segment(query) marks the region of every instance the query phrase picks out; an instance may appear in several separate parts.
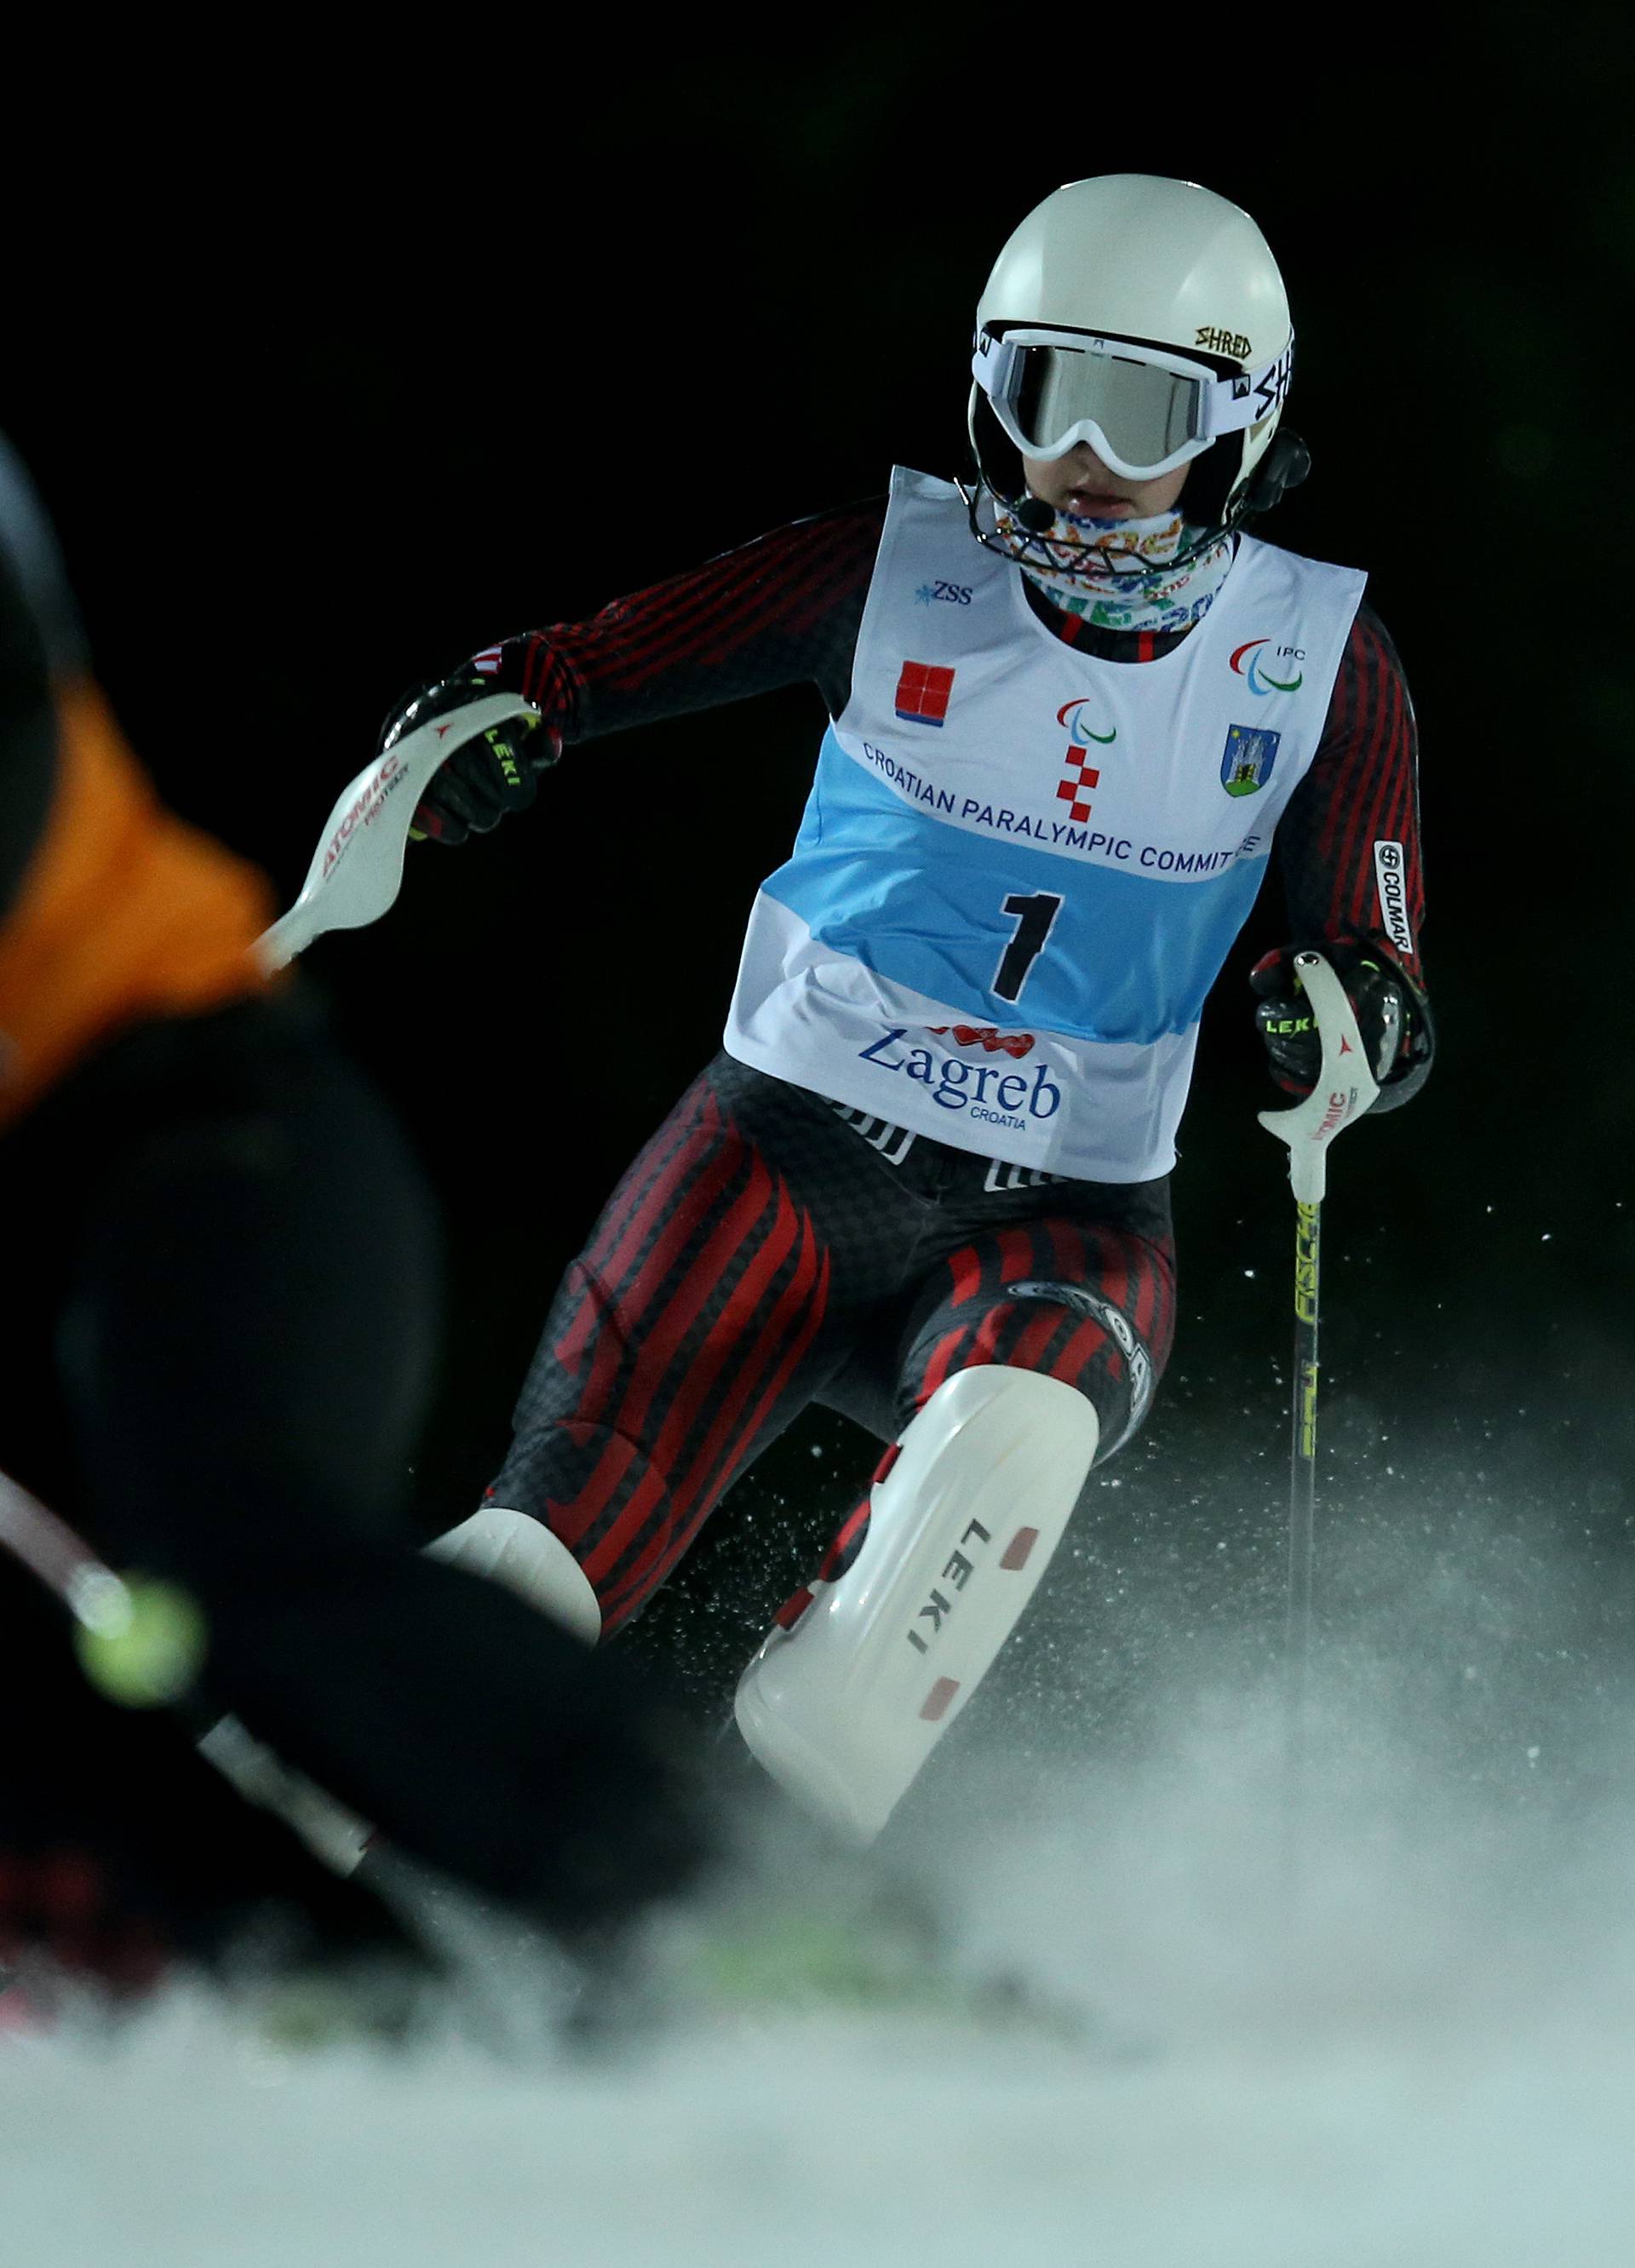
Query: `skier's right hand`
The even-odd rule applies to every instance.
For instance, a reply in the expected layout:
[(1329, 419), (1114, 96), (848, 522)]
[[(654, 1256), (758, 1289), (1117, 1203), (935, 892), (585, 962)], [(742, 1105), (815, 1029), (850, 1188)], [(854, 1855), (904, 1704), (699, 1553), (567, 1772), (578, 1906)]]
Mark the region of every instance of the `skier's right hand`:
[[(538, 773), (554, 764), (561, 752), (561, 736), (538, 712), (512, 718), (482, 733), (454, 741), (449, 756), (424, 789), (414, 816), (412, 835), (451, 845), (465, 842), (469, 834), (489, 832), (507, 813), (528, 808), (535, 798)], [(404, 734), (434, 718), (497, 693), (517, 688), (507, 684), (504, 663), (509, 646), (525, 642), (510, 641), (482, 657), (482, 669), (470, 661), (447, 676), (416, 687), (394, 707), (383, 730), (380, 745), (383, 753)]]

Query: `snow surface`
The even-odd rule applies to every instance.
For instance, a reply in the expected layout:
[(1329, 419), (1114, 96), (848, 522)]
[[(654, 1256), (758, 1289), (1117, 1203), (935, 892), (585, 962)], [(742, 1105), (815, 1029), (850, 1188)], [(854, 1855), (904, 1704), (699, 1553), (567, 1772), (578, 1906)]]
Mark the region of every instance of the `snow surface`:
[(1506, 2263), (1625, 2268), (1635, 2235), (1634, 2059), (1626, 2039), (1565, 2027), (1477, 2042), (1410, 2025), (1369, 2036), (1191, 2048), (1145, 2070), (1081, 2070), (1062, 2055), (938, 2045), (837, 2028), (745, 2047), (671, 2050), (631, 2073), (510, 2075), (447, 2052), (404, 2066), (340, 2053), (286, 2069), (238, 2051), (195, 2012), (174, 2007), (109, 2061), (38, 2048), (14, 2061), (4, 2082), (4, 2257), (18, 2267), (292, 2268), (297, 2262), (389, 2268), (534, 2268), (545, 2262), (692, 2267), (755, 2257), (811, 2268), (821, 2264), (1118, 2262), (1122, 2268), (1498, 2268)]
[(1084, 1782), (976, 1757), (953, 1802), (922, 1815), (919, 1863), (944, 1885), (973, 1966), (1003, 1959), (1094, 2006), (1103, 2027), (1080, 2045), (905, 2015), (689, 2020), (629, 2060), (497, 2059), (453, 2035), (398, 2054), (357, 2044), (277, 2052), (200, 1993), (178, 1991), (111, 2039), (73, 2034), (15, 2041), (0, 2054), (0, 2256), (10, 2268), (535, 2268), (540, 2262), (685, 2268), (735, 2260), (991, 2268), (998, 2261), (1173, 2268), (1600, 2268), (1635, 2258), (1635, 1837), (1601, 1812), (1529, 1820), (1443, 1779), (1432, 1793), (1378, 1749), (1312, 1805), (1308, 1859), (1292, 1920), (1274, 1816), (1260, 1801), (1280, 1763), (1268, 1712), (1226, 1691), (1207, 1698), (1161, 1761)]
[[(950, 1741), (892, 1829), (891, 1864), (935, 1892), (971, 1972), (1011, 1966), (1097, 2019), (1080, 2043), (908, 2014), (689, 2018), (624, 2058), (488, 2053), (454, 2027), (401, 2052), (351, 2043), (289, 2054), (201, 1992), (178, 1990), (112, 2036), (77, 2027), (0, 2045), (0, 2268), (690, 2268), (771, 2260), (781, 2268), (999, 2268), (999, 2264), (1116, 2264), (1118, 2268), (1625, 2268), (1635, 2257), (1635, 1714), (1624, 1629), (1594, 1634), (1606, 1590), (1516, 1542), (1440, 1537), (1419, 1568), (1357, 1576), (1364, 1634), (1334, 1618), (1322, 1650), (1295, 1886), (1285, 1864), (1283, 1715), (1265, 1664), (1184, 1645), (1167, 1622), (1163, 1705), (1085, 1729), (1086, 1683), (1037, 1642), (1034, 1698)], [(802, 1894), (800, 1862), (764, 1855), (769, 1897)]]

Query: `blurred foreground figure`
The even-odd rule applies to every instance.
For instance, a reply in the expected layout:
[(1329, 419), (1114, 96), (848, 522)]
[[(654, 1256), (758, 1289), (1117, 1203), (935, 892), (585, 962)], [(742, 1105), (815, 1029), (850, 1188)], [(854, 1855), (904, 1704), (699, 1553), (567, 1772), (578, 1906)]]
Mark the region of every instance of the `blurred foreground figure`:
[[(1167, 1184), (1204, 1001), (1248, 917), (1278, 841), (1292, 944), (1253, 972), (1256, 1024), (1279, 1084), (1308, 1094), (1322, 1050), (1290, 965), (1297, 946), (1319, 946), (1345, 983), (1388, 1109), (1424, 1082), (1432, 1048), (1416, 945), (1422, 911), (1412, 711), (1394, 647), (1362, 600), (1363, 573), (1302, 558), (1244, 532), (1307, 471), (1305, 445), (1281, 427), (1294, 337), (1278, 268), (1251, 217), (1193, 182), (1118, 174), (1066, 184), (1024, 218), (999, 255), (976, 313), (968, 484), (897, 468), (887, 497), (804, 520), (579, 622), (504, 638), (402, 705), (387, 740), (490, 692), (516, 692), (539, 714), (460, 747), (422, 800), (421, 831), (451, 843), (527, 805), (562, 747), (798, 682), (815, 685), (829, 714), (799, 838), (755, 900), (723, 1048), (634, 1163), (556, 1297), (490, 1498), (446, 1548), (501, 1570), (587, 1637), (617, 1631), (663, 1582), (735, 1480), (812, 1400), (857, 1418), (887, 1446), (812, 1584), (787, 1603), (738, 1687), (738, 1723), (755, 1756), (815, 1815), (865, 1841), (879, 1830), (1010, 1634), (1098, 1465), (1128, 1440), (1148, 1412), (1172, 1344), (1175, 1281)], [(777, 356), (746, 314), (711, 336), (722, 400), (774, 396)], [(836, 330), (836, 381), (858, 387), (890, 339)], [(605, 900), (608, 922), (637, 919), (622, 890)]]
[[(0, 446), (0, 1202), (6, 1241), (0, 1304), (0, 1467), (77, 1524), (106, 1560), (179, 1584), (202, 1608), (210, 1637), (202, 1690), (396, 1845), (562, 1933), (601, 1932), (689, 1877), (703, 1848), (688, 1776), (657, 1698), (552, 1631), (511, 1594), (413, 1550), (399, 1502), (433, 1355), (437, 1268), (427, 1193), (387, 1111), (337, 1049), (300, 983), (264, 982), (250, 949), (272, 909), (261, 876), (160, 809), (95, 685), (53, 539), (14, 458)], [(195, 1944), (213, 1906), (253, 1903), (267, 1853), (266, 1889), (303, 1877), (294, 1852), (210, 1779), (175, 1721), (130, 1724), (74, 1683), (63, 1635), (14, 1563), (0, 1564), (6, 1739), (0, 1755), (0, 1938), (57, 1939), (65, 1896), (118, 1937), (120, 1883), (145, 1882), (144, 1927)], [(356, 1918), (356, 1892), (328, 1902)]]

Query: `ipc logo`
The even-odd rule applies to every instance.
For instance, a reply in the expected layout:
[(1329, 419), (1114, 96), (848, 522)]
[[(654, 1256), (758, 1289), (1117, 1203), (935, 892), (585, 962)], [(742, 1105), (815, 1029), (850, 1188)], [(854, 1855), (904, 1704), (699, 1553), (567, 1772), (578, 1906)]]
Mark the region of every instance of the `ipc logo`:
[[(1245, 678), (1252, 693), (1263, 698), (1275, 692), (1297, 690), (1303, 683), (1303, 670), (1300, 670), (1289, 680), (1278, 680), (1262, 666), (1267, 659), (1260, 651), (1270, 641), (1261, 637), (1241, 645), (1230, 656), (1230, 666), (1234, 674)], [(1272, 659), (1278, 666), (1302, 663), (1306, 657), (1304, 649), (1286, 645), (1278, 647)]]
[(1085, 696), (1065, 703), (1057, 712), (1057, 723), (1069, 733), (1070, 740), (1082, 747), (1092, 743), (1108, 745), (1116, 739), (1116, 728), (1106, 734), (1098, 733), (1091, 728), (1082, 714)]

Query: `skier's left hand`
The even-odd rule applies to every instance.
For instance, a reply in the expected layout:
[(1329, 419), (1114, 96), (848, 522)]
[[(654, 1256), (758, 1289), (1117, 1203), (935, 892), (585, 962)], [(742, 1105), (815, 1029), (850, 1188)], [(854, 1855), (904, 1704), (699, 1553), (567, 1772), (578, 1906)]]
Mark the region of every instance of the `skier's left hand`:
[(1296, 951), (1319, 950), (1341, 981), (1355, 1014), (1371, 1074), (1383, 1089), (1399, 1069), (1405, 1070), (1415, 1055), (1414, 993), (1385, 950), (1367, 940), (1322, 940), (1310, 947), (1291, 946), (1267, 954), (1251, 970), (1249, 983), (1261, 1001), (1254, 1018), (1267, 1050), (1272, 1079), (1287, 1093), (1304, 1099), (1315, 1085), (1321, 1072), (1322, 1042), (1310, 1000), (1297, 982), (1293, 964)]
[[(562, 747), (561, 734), (537, 712), (517, 716), (474, 736), (463, 738), (451, 726), (446, 758), (426, 785), (414, 815), (412, 836), (453, 845), (464, 843), (472, 833), (487, 833), (510, 813), (527, 809), (535, 800), (539, 773), (557, 761)], [(418, 686), (397, 702), (386, 722), (379, 744), (383, 753), (408, 733), (443, 715), (457, 716), (460, 711), (493, 693), (516, 690), (514, 667), (501, 673), (470, 662), (446, 676)], [(517, 638), (505, 644), (519, 650), (527, 642)]]

